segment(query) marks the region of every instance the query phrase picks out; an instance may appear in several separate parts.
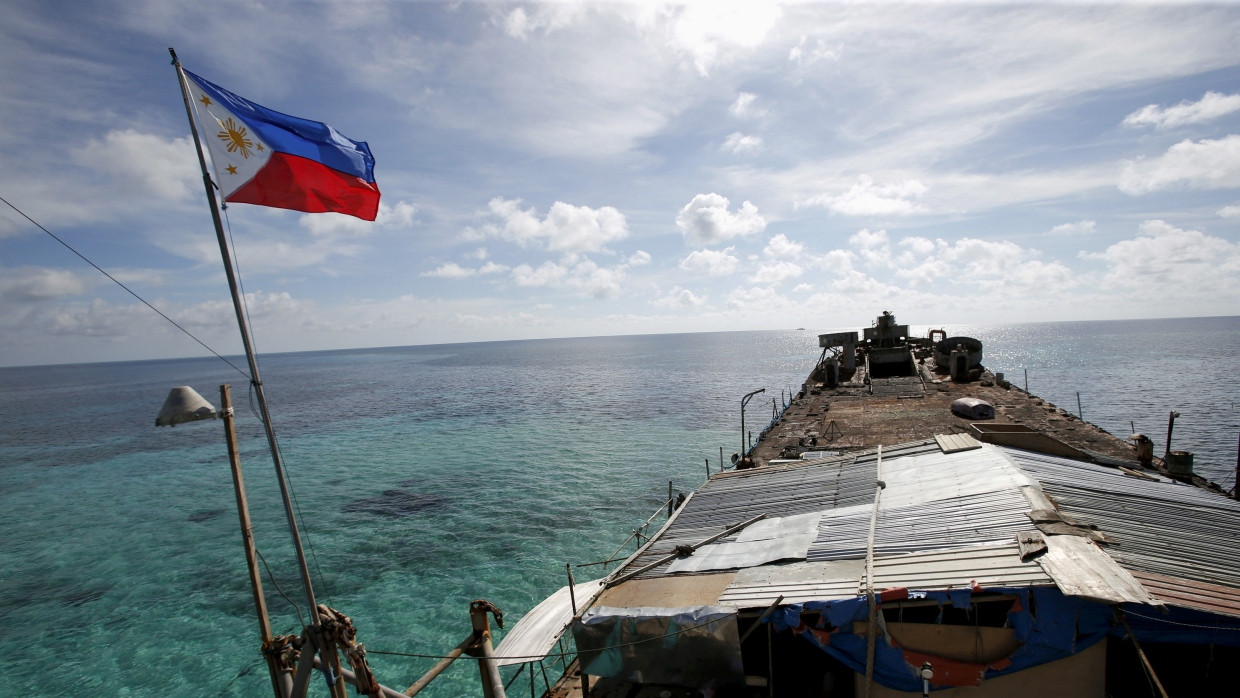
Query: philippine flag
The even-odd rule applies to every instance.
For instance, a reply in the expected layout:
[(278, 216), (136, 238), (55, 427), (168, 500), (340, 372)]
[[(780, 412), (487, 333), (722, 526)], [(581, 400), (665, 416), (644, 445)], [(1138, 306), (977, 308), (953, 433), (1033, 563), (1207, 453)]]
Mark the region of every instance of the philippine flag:
[(281, 208), (313, 213), (337, 212), (372, 221), (376, 218), (380, 194), (374, 176), (374, 160), (367, 144), (346, 137), (326, 124), (283, 114), (246, 100), (186, 70), (191, 97), (216, 171), (216, 183), (224, 201)]

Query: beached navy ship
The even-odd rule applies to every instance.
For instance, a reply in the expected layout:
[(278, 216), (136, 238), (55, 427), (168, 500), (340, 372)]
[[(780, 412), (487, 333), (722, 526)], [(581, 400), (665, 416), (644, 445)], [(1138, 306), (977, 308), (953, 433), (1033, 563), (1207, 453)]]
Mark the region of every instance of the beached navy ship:
[[(1163, 457), (1155, 457), (1153, 440), (1137, 433), (1123, 440), (1032, 394), (984, 368), (980, 341), (935, 331), (916, 339), (886, 311), (870, 329), (818, 336), (823, 353), (800, 391), (757, 440), (682, 502), (670, 500), (664, 525), (604, 578), (568, 585), (523, 616), (495, 651), (499, 662), (529, 669), (529, 687), (514, 679), (514, 692), (551, 696), (898, 696), (1196, 696), (1236, 694), (1233, 668), (1240, 659), (1240, 561), (1231, 544), (1240, 534), (1240, 503), (1193, 473), (1191, 453), (1170, 450), (1172, 412)], [(558, 681), (544, 678), (555, 659), (564, 670)]]

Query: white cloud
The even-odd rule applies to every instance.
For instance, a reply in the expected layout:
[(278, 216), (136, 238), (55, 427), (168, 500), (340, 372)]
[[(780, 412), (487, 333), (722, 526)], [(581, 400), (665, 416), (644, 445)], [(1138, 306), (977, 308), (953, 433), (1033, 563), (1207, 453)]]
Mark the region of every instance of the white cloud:
[(1229, 205), (1222, 208), (1218, 212), (1218, 216), (1225, 218), (1240, 218), (1240, 205)]
[(816, 37), (811, 41), (809, 36), (801, 36), (797, 45), (789, 50), (788, 60), (799, 65), (807, 65), (825, 59), (838, 59), (839, 51), (831, 46), (824, 38)]
[(301, 215), (298, 222), (304, 228), (317, 238), (363, 237), (371, 234), (377, 230), (407, 230), (413, 228), (419, 208), (411, 202), (401, 201), (391, 204), (381, 201), (375, 221), (365, 221), (353, 216), (336, 213), (318, 213)]
[(1093, 220), (1081, 220), (1073, 223), (1066, 223), (1053, 226), (1046, 234), (1052, 236), (1075, 236), (1090, 235), (1094, 233), (1096, 228), (1096, 222)]
[(608, 206), (595, 209), (584, 206), (575, 206), (557, 201), (550, 208), (546, 218), (540, 219), (534, 209), (521, 210), (519, 199), (507, 200), (497, 197), (490, 201), (485, 215), (501, 218), (499, 224), (487, 224), (473, 231), (479, 235), (507, 240), (523, 246), (542, 245), (550, 250), (571, 255), (603, 251), (608, 243), (624, 239), (629, 235), (625, 218), (616, 208)]
[(536, 269), (525, 263), (512, 269), (511, 277), (518, 286), (531, 287), (569, 288), (589, 297), (600, 299), (611, 298), (619, 295), (626, 272), (623, 266), (607, 268), (601, 267), (588, 259), (571, 265), (545, 262)]
[(679, 262), (679, 268), (694, 274), (713, 276), (726, 276), (735, 272), (739, 262), (738, 258), (734, 255), (735, 247), (729, 247), (722, 250), (699, 250), (692, 252)]
[(681, 5), (673, 29), (673, 39), (680, 48), (692, 56), (694, 64), (700, 74), (705, 76), (715, 64), (728, 62), (736, 57), (739, 49), (751, 49), (758, 46), (782, 15), (781, 9), (776, 4), (744, 0), (699, 0)]
[(887, 265), (891, 259), (891, 250), (889, 246), (889, 236), (885, 230), (872, 231), (868, 229), (862, 229), (849, 238), (849, 245), (856, 249), (864, 261), (873, 265)]
[(745, 201), (737, 212), (733, 213), (728, 210), (730, 201), (725, 197), (715, 193), (697, 195), (681, 209), (675, 222), (687, 241), (693, 244), (709, 244), (758, 232), (765, 228), (766, 222), (752, 203)]
[(762, 148), (763, 140), (760, 136), (746, 135), (739, 132), (734, 132), (727, 137), (721, 147), (723, 151), (738, 155), (756, 153)]
[(736, 100), (729, 106), (728, 111), (734, 117), (740, 119), (751, 119), (761, 117), (766, 115), (766, 111), (755, 106), (757, 98), (755, 94), (742, 91), (738, 93)]
[(749, 279), (750, 283), (758, 283), (777, 284), (790, 279), (796, 278), (802, 275), (804, 270), (801, 266), (793, 262), (781, 260), (762, 263)]
[(1225, 95), (1221, 93), (1211, 91), (1205, 93), (1201, 100), (1194, 102), (1183, 101), (1177, 105), (1165, 108), (1150, 104), (1128, 115), (1122, 123), (1128, 126), (1143, 126), (1148, 125), (1162, 129), (1206, 122), (1240, 110), (1240, 94)]
[(627, 259), (626, 264), (631, 267), (645, 266), (651, 263), (652, 259), (651, 255), (643, 250), (638, 250)]
[(1139, 195), (1178, 186), (1196, 189), (1211, 189), (1240, 187), (1240, 135), (1230, 135), (1217, 140), (1183, 141), (1174, 145), (1158, 158), (1123, 162), (1119, 185), (1120, 190), (1131, 195)]
[(667, 294), (650, 302), (656, 307), (672, 309), (685, 308), (696, 308), (705, 305), (708, 300), (708, 296), (700, 296), (687, 289), (676, 286)]
[(49, 300), (82, 294), (89, 288), (89, 284), (77, 274), (60, 269), (40, 268), (27, 268), (25, 269), (6, 269), (0, 280), (0, 297), (9, 302), (33, 302)]
[(471, 277), (478, 273), (476, 269), (466, 268), (462, 267), (456, 263), (448, 262), (431, 271), (425, 272), (419, 275), (426, 277), (453, 279), (458, 279)]
[[(1212, 297), (1212, 301), (1234, 308), (1240, 296), (1240, 245), (1194, 230), (1179, 229), (1161, 220), (1149, 220), (1141, 224), (1136, 238), (1115, 243), (1101, 253), (1081, 253), (1082, 258), (1104, 262), (1108, 268), (1102, 282), (1109, 288), (1121, 289), (1151, 299), (1181, 298), (1187, 294)], [(1193, 314), (1193, 308), (1180, 308), (1186, 314)]]
[(929, 189), (918, 180), (910, 180), (877, 186), (869, 175), (862, 175), (846, 192), (837, 195), (821, 194), (807, 199), (804, 204), (824, 206), (835, 213), (858, 216), (908, 215), (922, 212), (926, 210), (918, 201)]
[(547, 33), (570, 26), (586, 8), (574, 3), (538, 3), (532, 7), (530, 13), (523, 7), (514, 8), (500, 19), (504, 31), (509, 37), (526, 40), (535, 32)]
[(93, 139), (73, 153), (75, 161), (107, 176), (124, 191), (131, 194), (144, 194), (168, 201), (181, 201), (189, 198), (192, 192), (201, 190), (201, 172), (196, 163), (192, 141), (188, 137), (169, 140), (131, 129), (109, 131), (101, 140)]
[(785, 235), (781, 233), (771, 238), (766, 247), (764, 248), (763, 253), (767, 258), (782, 258), (799, 257), (804, 253), (805, 249), (801, 243), (793, 242)]

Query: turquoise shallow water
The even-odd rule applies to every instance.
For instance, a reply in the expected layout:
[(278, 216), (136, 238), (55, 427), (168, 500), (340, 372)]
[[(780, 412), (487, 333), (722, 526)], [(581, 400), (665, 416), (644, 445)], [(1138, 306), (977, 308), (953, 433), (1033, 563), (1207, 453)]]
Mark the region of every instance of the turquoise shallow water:
[[(351, 615), (370, 651), (439, 655), (468, 633), (468, 602), (479, 597), (504, 609), (510, 623), (565, 581), (564, 565), (606, 556), (665, 499), (669, 479), (682, 491), (698, 486), (705, 477), (705, 462), (739, 449), (739, 396), (763, 386), (768, 391), (750, 404), (746, 421), (757, 431), (771, 415), (770, 397), (798, 386), (820, 353), (813, 332), (783, 331), (525, 341), (276, 355), (262, 358), (267, 393), (301, 514), (319, 599)], [(215, 403), (220, 382), (233, 384), (256, 540), (282, 588), (296, 601), (301, 592), (261, 426), (248, 407), (245, 379), (216, 358), (0, 369), (0, 624), (0, 677), (15, 695), (263, 695), (266, 688), (219, 421), (156, 429), (154, 417), (169, 387), (189, 383)], [(986, 364), (1021, 385), (1027, 367), (1031, 390), (1074, 412), (1078, 390), (1086, 419), (1124, 435), (1132, 421), (1162, 447), (1168, 409), (1179, 410), (1175, 445), (1197, 452), (1197, 470), (1230, 486), (1240, 421), (1234, 403), (1240, 384), (1232, 355), (1240, 337), (1240, 317), (1211, 319), (948, 328), (949, 333), (974, 335), (986, 343)], [(404, 689), (434, 661), (372, 653), (372, 665), (383, 682)], [(461, 662), (433, 685), (434, 697), (478, 694), (475, 668)], [(294, 632), (297, 615), (266, 578), (267, 598), (277, 632)]]

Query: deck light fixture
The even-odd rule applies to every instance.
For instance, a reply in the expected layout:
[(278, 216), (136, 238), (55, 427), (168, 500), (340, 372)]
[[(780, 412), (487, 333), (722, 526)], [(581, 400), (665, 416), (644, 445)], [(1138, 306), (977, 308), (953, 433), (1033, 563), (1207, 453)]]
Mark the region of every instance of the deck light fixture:
[(171, 390), (156, 419), (156, 426), (174, 426), (181, 423), (218, 418), (219, 415), (214, 407), (194, 389), (188, 386), (179, 386)]

